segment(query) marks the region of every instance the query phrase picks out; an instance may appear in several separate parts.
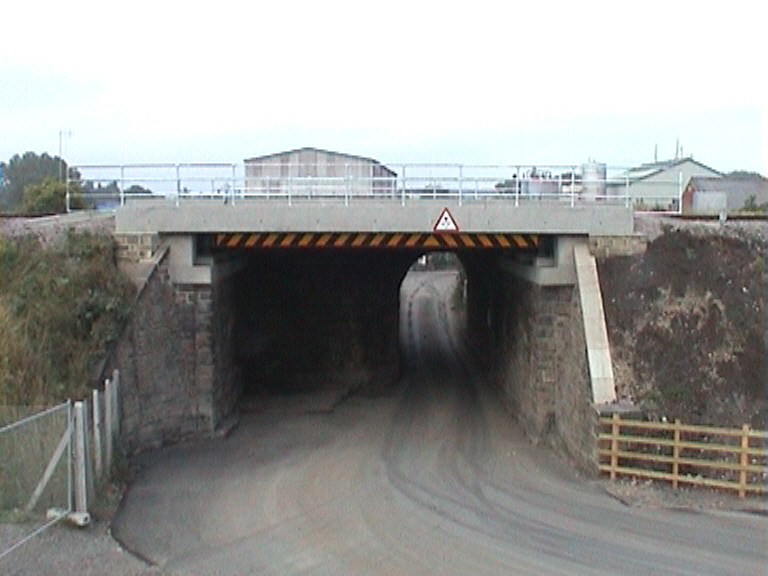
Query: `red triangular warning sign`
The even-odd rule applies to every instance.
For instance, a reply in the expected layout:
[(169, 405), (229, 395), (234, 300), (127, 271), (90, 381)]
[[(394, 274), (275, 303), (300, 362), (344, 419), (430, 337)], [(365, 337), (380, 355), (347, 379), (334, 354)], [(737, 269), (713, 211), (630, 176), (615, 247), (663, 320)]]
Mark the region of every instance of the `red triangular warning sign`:
[(459, 227), (447, 207), (442, 211), (433, 228), (433, 232), (459, 232)]

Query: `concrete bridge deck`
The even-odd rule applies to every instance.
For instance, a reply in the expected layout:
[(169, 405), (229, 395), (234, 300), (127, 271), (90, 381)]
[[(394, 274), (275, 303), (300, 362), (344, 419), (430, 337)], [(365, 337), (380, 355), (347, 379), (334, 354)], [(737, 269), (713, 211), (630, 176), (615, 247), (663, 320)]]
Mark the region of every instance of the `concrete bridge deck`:
[(348, 204), (321, 198), (288, 203), (279, 199), (255, 198), (239, 199), (234, 205), (223, 198), (211, 197), (186, 198), (182, 203), (172, 198), (138, 197), (131, 198), (117, 210), (116, 231), (123, 234), (187, 234), (229, 232), (394, 232), (410, 233), (433, 232), (444, 209), (448, 207), (459, 232), (578, 235), (597, 236), (627, 236), (633, 233), (633, 210), (619, 202), (581, 202), (571, 205), (568, 199), (527, 199), (515, 202), (515, 198), (487, 197), (459, 203), (457, 197), (445, 196), (412, 200), (405, 204), (387, 199), (367, 198)]

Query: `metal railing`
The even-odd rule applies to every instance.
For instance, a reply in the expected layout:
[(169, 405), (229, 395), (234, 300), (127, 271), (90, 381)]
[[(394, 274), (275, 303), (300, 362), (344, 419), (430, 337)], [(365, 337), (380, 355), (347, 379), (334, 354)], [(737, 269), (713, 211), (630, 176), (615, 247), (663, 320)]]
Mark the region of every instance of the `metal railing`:
[(142, 164), (73, 166), (67, 178), (67, 210), (79, 207), (112, 208), (143, 199), (168, 199), (180, 203), (197, 199), (218, 199), (233, 205), (244, 200), (282, 201), (288, 204), (309, 201), (340, 202), (346, 205), (373, 199), (403, 204), (429, 198), (440, 198), (460, 204), (481, 201), (503, 201), (517, 205), (533, 201), (558, 201), (572, 206), (601, 203), (671, 211), (679, 210), (682, 192), (682, 178), (678, 175), (668, 181), (644, 183), (649, 195), (645, 197), (636, 195), (632, 189), (637, 183), (630, 178), (628, 169), (608, 168), (603, 178), (585, 174), (580, 166), (486, 165), (440, 164), (393, 164), (391, 168), (379, 164), (351, 163), (337, 165), (317, 164), (150, 163)]

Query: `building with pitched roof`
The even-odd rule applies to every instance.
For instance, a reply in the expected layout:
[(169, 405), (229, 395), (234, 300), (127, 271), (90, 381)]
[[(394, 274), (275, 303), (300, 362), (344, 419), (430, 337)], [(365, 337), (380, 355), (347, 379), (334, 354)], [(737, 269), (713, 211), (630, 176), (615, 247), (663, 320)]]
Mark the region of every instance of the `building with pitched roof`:
[(679, 210), (680, 201), (684, 188), (692, 177), (708, 177), (715, 178), (720, 177), (721, 173), (695, 160), (691, 157), (676, 159), (647, 163), (630, 169), (610, 179), (608, 184), (609, 194), (620, 195), (628, 194), (634, 206), (638, 208), (669, 210)]
[(347, 194), (360, 195), (371, 195), (388, 194), (395, 190), (397, 174), (386, 166), (371, 158), (308, 147), (245, 159), (245, 192), (269, 194), (331, 196)]
[(750, 205), (768, 207), (768, 180), (758, 174), (740, 174), (736, 173), (720, 177), (702, 177), (696, 176), (691, 178), (684, 190), (682, 200), (682, 213), (687, 214), (710, 214), (731, 213), (739, 211)]

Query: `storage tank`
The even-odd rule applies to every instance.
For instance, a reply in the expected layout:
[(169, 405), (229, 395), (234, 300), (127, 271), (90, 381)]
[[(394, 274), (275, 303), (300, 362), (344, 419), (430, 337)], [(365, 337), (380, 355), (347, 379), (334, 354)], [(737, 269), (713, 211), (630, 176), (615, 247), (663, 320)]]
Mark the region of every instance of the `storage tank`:
[(559, 190), (558, 180), (552, 177), (551, 173), (547, 172), (538, 172), (535, 168), (525, 175), (525, 180), (523, 180), (521, 193), (530, 197), (538, 199), (543, 198), (553, 198), (558, 194)]
[(582, 197), (589, 200), (594, 200), (598, 198), (604, 198), (606, 194), (606, 176), (607, 172), (605, 163), (591, 161), (582, 165)]

